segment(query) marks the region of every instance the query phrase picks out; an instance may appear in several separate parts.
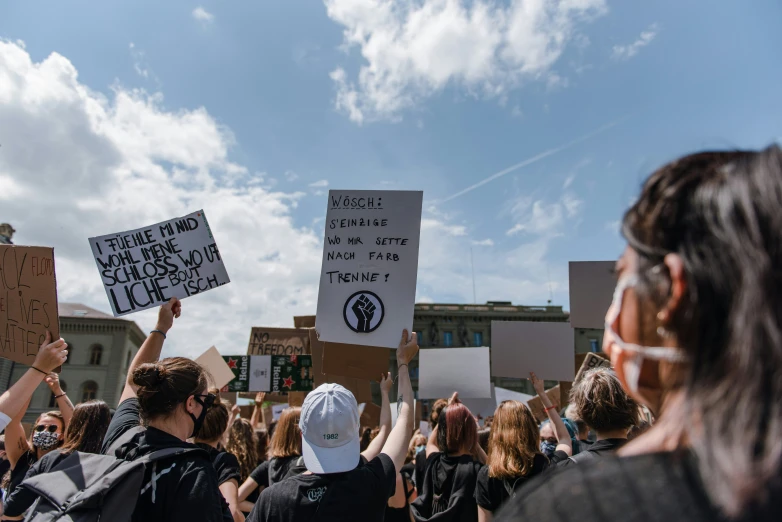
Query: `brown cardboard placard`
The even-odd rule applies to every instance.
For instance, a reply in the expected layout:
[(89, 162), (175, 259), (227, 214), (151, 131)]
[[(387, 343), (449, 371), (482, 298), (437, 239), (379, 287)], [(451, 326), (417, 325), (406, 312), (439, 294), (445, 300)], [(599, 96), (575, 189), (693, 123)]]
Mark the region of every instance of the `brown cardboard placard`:
[(307, 329), (287, 328), (253, 327), (250, 336), (247, 353), (249, 355), (305, 355), (311, 353), (310, 346), (309, 333)]
[(322, 361), (322, 371), (327, 374), (338, 375), (371, 381), (378, 381), (382, 375), (389, 371), (390, 349), (338, 343), (324, 343)]
[(570, 261), (569, 267), (570, 323), (572, 328), (603, 329), (605, 324), (605, 316), (613, 298), (613, 292), (616, 285), (616, 278), (614, 273), (615, 261), (594, 261), (578, 262)]
[[(541, 422), (549, 418), (544, 408), (543, 404), (539, 396), (536, 396), (527, 402), (528, 406), (538, 422)], [(546, 391), (548, 397), (557, 410), (561, 410), (560, 393), (560, 386), (558, 385)]]
[[(576, 355), (576, 365), (581, 358), (581, 363), (578, 367), (578, 371), (573, 382), (574, 384), (579, 382), (584, 373), (592, 369), (600, 367), (605, 367), (610, 368), (612, 363), (605, 357), (596, 353), (588, 352), (588, 353)], [(583, 355), (583, 358), (579, 357)]]
[(291, 407), (300, 407), (302, 406), (308, 392), (288, 392), (288, 405)]
[(570, 393), (573, 385), (573, 381), (560, 381), (559, 385), (560, 387), (560, 404), (562, 408), (566, 408), (569, 403)]
[(360, 425), (363, 427), (368, 427), (372, 429), (379, 426), (380, 421), (381, 407), (371, 402), (366, 402), (364, 408), (364, 410), (360, 418)]
[(312, 328), (308, 330), (310, 345), (312, 355), (313, 387), (316, 388), (322, 384), (326, 383), (326, 377), (323, 371), (323, 359), (324, 343), (317, 338), (317, 334), (315, 329)]
[(547, 380), (573, 380), (574, 372), (570, 362), (574, 352), (574, 332), (567, 322), (491, 321), (491, 376), (498, 377), (527, 378), (530, 372), (535, 372), (539, 378)]
[(0, 357), (28, 365), (33, 363), (40, 347), (45, 340), (47, 331), (51, 332), (52, 341), (60, 338), (54, 254), (52, 248), (5, 245), (0, 245)]
[(220, 389), (221, 389), (234, 379), (235, 375), (218, 350), (213, 346), (198, 357), (195, 360), (199, 365), (206, 369), (211, 377), (211, 384)]
[[(316, 330), (313, 328), (309, 330), (310, 347), (312, 354), (313, 388), (316, 388), (321, 385), (327, 383), (333, 383), (341, 385), (353, 393), (358, 403), (369, 403), (372, 402), (370, 381), (366, 380), (358, 379), (354, 377), (347, 377), (343, 375), (325, 374), (323, 368), (324, 364), (325, 346), (324, 342), (318, 340)], [(378, 348), (372, 348), (372, 350), (382, 350)], [(380, 379), (379, 374), (374, 380)]]
[(316, 316), (312, 315), (310, 316), (294, 316), (294, 328), (314, 328), (315, 326)]

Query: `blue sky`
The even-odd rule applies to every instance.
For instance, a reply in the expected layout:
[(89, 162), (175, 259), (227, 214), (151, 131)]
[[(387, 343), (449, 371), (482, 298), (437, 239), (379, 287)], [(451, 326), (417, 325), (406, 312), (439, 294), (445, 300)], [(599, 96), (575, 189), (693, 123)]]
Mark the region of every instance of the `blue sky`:
[[(51, 141), (27, 142), (33, 153), (19, 160), (0, 159), (0, 186), (7, 194), (0, 220), (18, 223), (18, 242), (53, 244), (63, 252), (60, 295), (108, 310), (97, 276), (78, 237), (114, 231), (96, 225), (107, 220), (120, 228), (136, 228), (171, 211), (220, 206), (209, 194), (211, 185), (229, 187), (232, 195), (252, 200), (258, 221), (247, 228), (229, 208), (217, 210), (228, 250), (237, 249), (233, 281), (263, 288), (264, 299), (247, 303), (239, 292), (210, 298), (209, 305), (239, 308), (241, 334), (221, 330), (216, 336), (225, 342), (242, 343), (250, 323), (290, 324), (293, 313), (314, 313), (327, 188), (424, 190), (425, 201), (418, 300), (470, 302), (469, 248), (474, 249), (478, 299), (543, 304), (552, 288), (554, 303), (567, 306), (567, 260), (615, 259), (623, 247), (615, 225), (648, 172), (681, 154), (708, 147), (760, 147), (782, 138), (782, 70), (777, 66), (782, 45), (782, 4), (776, 1), (623, 2), (604, 0), (527, 1), (416, 0), (407, 12), (396, 1), (360, 0), (261, 2), (178, 1), (48, 2), (32, 0), (0, 4), (0, 34), (7, 52), (39, 65), (56, 52), (74, 71), (49, 75), (41, 85), (29, 82), (34, 66), (25, 68), (23, 94), (34, 85), (49, 97), (60, 80), (82, 99), (62, 114), (72, 115), (86, 107), (82, 100), (104, 100), (106, 117), (119, 126), (116, 133), (87, 127), (121, 157), (138, 182), (165, 175), (178, 188), (176, 205), (159, 194), (118, 218), (111, 204), (79, 205), (72, 199), (61, 203), (84, 233), (53, 234), (57, 227), (12, 202), (8, 194), (23, 194), (30, 170), (49, 190), (83, 184), (74, 200), (100, 193), (100, 161), (91, 159), (96, 150), (62, 120), (47, 123), (46, 115), (0, 91), (0, 114), (32, 129), (62, 127), (70, 143), (60, 160), (63, 169), (39, 169), (31, 158), (52, 154)], [(205, 154), (203, 162), (182, 160), (182, 151), (165, 148), (172, 131), (185, 141), (191, 131), (204, 146), (182, 145), (186, 155)], [(448, 199), (496, 173), (549, 151), (548, 155), (455, 197)], [(138, 119), (126, 114), (118, 124), (119, 93), (137, 101)], [(0, 144), (12, 143), (22, 134), (9, 127), (0, 131)], [(19, 62), (0, 60), (0, 82)], [(130, 135), (151, 140), (129, 149)], [(180, 126), (150, 131), (164, 119)], [(535, 31), (524, 21), (540, 15)]]

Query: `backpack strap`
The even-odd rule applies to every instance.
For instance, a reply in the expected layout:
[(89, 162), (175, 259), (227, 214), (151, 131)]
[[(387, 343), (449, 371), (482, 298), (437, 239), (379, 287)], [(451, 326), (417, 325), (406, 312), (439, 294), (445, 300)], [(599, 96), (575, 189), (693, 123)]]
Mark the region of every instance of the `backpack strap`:
[(140, 425), (135, 427), (131, 428), (126, 431), (111, 444), (107, 449), (105, 453), (107, 455), (115, 456), (117, 450), (118, 450), (124, 445), (128, 443), (134, 439), (137, 435), (145, 432), (147, 430), (142, 426)]

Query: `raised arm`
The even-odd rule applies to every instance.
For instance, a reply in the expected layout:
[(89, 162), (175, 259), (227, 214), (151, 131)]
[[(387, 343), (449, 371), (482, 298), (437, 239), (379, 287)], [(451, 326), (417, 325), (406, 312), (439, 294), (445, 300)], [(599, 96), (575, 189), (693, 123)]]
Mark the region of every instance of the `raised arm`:
[(166, 335), (173, 325), (174, 318), (180, 317), (181, 313), (181, 302), (176, 298), (171, 298), (168, 302), (160, 307), (157, 324), (154, 331), (150, 333), (135, 356), (129, 367), (123, 392), (120, 399), (119, 404), (130, 398), (136, 397), (137, 388), (132, 382), (132, 375), (135, 369), (141, 365), (159, 360), (163, 345)]
[(413, 429), (414, 419), (414, 403), (412, 386), (410, 382), (408, 364), (418, 351), (417, 337), (414, 331), (411, 336), (405, 328), (396, 354), (398, 369), (398, 376), (399, 396), (397, 400), (398, 410), (397, 423), (393, 428), (381, 452), (392, 458), (397, 474), (402, 469)]
[(543, 381), (537, 378), (534, 372), (530, 372), (530, 379), (534, 388), (537, 393), (554, 428), (558, 443), (556, 450), (565, 452), (568, 456), (572, 455), (572, 443), (570, 435), (555, 406), (548, 397), (545, 391)]
[(263, 409), (263, 403), (265, 399), (265, 392), (258, 392), (255, 399), (255, 404), (253, 412), (251, 418), (251, 423), (254, 431), (256, 430), (259, 422), (262, 422), (265, 430), (266, 427)]
[(53, 372), (44, 378), (56, 400), (57, 406), (63, 417), (64, 430), (69, 424), (73, 414), (74, 407), (67, 395), (61, 388), (59, 377), (56, 373)]
[(392, 421), (391, 408), (388, 394), (390, 392), (393, 382), (390, 373), (381, 376), (380, 386), (381, 392), (381, 403), (380, 430), (378, 434), (370, 443), (366, 450), (362, 454), (367, 461), (372, 460), (380, 453), (384, 446), (392, 429)]
[(31, 398), (37, 387), (49, 373), (64, 363), (67, 358), (68, 346), (62, 338), (51, 343), (51, 334), (47, 332), (46, 339), (40, 348), (32, 366), (23, 374), (15, 384), (0, 396), (0, 431), (6, 427), (14, 417), (23, 417)]

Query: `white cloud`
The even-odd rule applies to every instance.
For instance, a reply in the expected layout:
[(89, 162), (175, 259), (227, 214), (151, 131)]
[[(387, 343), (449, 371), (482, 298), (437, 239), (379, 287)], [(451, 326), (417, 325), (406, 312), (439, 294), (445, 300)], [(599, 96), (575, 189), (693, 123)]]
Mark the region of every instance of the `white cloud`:
[(519, 118), (523, 117), (523, 113), (519, 105), (515, 105), (512, 110), (511, 112), (511, 116), (515, 118)]
[(578, 27), (608, 12), (605, 0), (509, 0), (507, 4), (484, 0), (419, 0), (414, 2), (387, 0), (324, 0), (328, 16), (343, 27), (343, 48), (358, 47), (364, 62), (354, 80), (340, 66), (330, 74), (337, 88), (336, 107), (358, 123), (379, 119), (396, 120), (404, 110), (451, 85), (462, 87), (471, 95), (503, 100), (506, 93), (526, 81), (543, 80), (553, 87), (566, 85), (566, 79), (550, 71), (572, 40), (583, 45)]
[(293, 171), (287, 170), (284, 174), (285, 179), (290, 182), (293, 182), (299, 179), (299, 177), (297, 173)]
[(613, 58), (619, 60), (626, 60), (631, 58), (637, 54), (640, 50), (642, 48), (650, 44), (656, 36), (658, 32), (658, 28), (657, 24), (653, 24), (648, 28), (642, 32), (636, 40), (630, 44), (622, 45), (616, 45), (613, 47), (612, 54)]
[[(322, 257), (321, 233), (295, 225), (290, 214), (305, 194), (271, 191), (266, 180), (227, 159), (234, 139), (229, 130), (220, 126), (204, 108), (170, 110), (164, 106), (162, 96), (115, 86), (109, 97), (91, 90), (79, 81), (76, 68), (67, 58), (55, 53), (37, 64), (19, 44), (0, 41), (0, 158), (0, 208), (17, 230), (17, 243), (47, 245), (55, 248), (59, 297), (63, 301), (78, 301), (108, 312), (110, 308), (88, 246), (87, 237), (140, 227), (203, 208), (207, 212), (232, 283), (183, 302), (184, 312), (171, 334), (164, 353), (196, 355), (213, 344), (228, 352), (242, 353), (252, 325), (292, 325), (292, 315), (312, 313), (316, 308), (319, 265), (310, 261)], [(127, 316), (147, 330), (154, 327), (156, 311), (147, 311)]]
[(214, 15), (206, 10), (201, 6), (196, 7), (191, 13), (193, 18), (201, 22), (206, 23), (211, 23), (214, 19)]
[(471, 243), (475, 246), (494, 246), (494, 242), (492, 239), (488, 238), (487, 239), (479, 240), (475, 240)]
[(563, 235), (567, 220), (575, 220), (583, 210), (583, 201), (579, 199), (572, 192), (564, 191), (556, 202), (548, 202), (542, 199), (534, 200), (529, 197), (523, 197), (516, 200), (510, 208), (510, 213), (516, 223), (505, 234), (511, 236), (521, 233), (534, 236), (539, 236), (549, 239)]
[(328, 180), (320, 180), (309, 184), (309, 187), (316, 188), (323, 188), (328, 187), (329, 183)]

